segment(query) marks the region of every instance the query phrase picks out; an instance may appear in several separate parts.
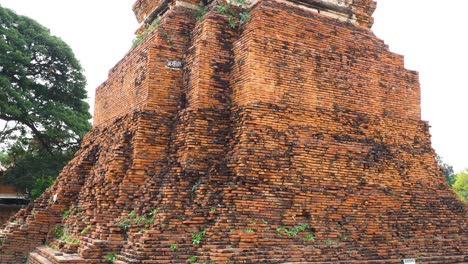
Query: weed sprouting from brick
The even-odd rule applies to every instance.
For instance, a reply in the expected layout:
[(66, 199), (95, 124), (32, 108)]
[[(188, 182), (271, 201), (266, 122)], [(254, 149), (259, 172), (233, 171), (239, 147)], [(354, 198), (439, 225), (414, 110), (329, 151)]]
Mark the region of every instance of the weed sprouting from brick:
[(74, 207), (75, 206), (71, 205), (62, 213), (63, 218), (67, 218), (70, 214)]
[(71, 231), (67, 225), (59, 225), (61, 226), (57, 226), (54, 228), (55, 238), (56, 238), (65, 243), (70, 244), (79, 244), (80, 242), (80, 240), (69, 232)]
[(106, 261), (110, 262), (111, 261), (116, 260), (117, 256), (116, 253), (112, 252), (111, 252), (107, 254), (105, 258), (106, 260)]
[[(247, 7), (247, 2), (244, 0), (234, 0), (231, 2), (223, 3), (219, 3), (214, 7), (218, 13), (228, 18), (228, 23), (231, 28), (234, 28), (248, 21), (250, 17), (248, 12), (250, 11)], [(196, 7), (196, 19), (201, 20), (209, 11), (209, 7), (202, 2)], [(241, 11), (238, 10), (240, 7)]]
[(312, 241), (316, 238), (315, 237), (314, 233), (308, 233), (307, 235), (303, 236), (302, 240), (305, 242)]
[(144, 38), (161, 24), (161, 20), (158, 18), (157, 18), (149, 25), (147, 29), (146, 29), (141, 33), (137, 35), (132, 44), (132, 48), (135, 48)]
[(80, 232), (82, 236), (83, 235), (84, 235), (91, 229), (92, 225), (88, 225)]
[(155, 209), (150, 212), (151, 213), (141, 215), (141, 216), (137, 215), (135, 211), (132, 211), (127, 215), (123, 217), (119, 220), (115, 222), (116, 225), (124, 230), (127, 230), (130, 226), (134, 225), (135, 226), (139, 226), (143, 225), (144, 226), (153, 224), (153, 223), (155, 219), (155, 215), (158, 211), (159, 210)]
[(201, 1), (200, 0), (200, 4), (197, 6), (196, 11), (196, 19), (197, 21), (202, 19), (207, 12), (208, 14), (208, 10), (209, 11), (207, 6)]
[(206, 229), (203, 229), (198, 232), (194, 233), (191, 234), (192, 241), (192, 244), (200, 244), (201, 241), (203, 237), (206, 233)]
[(246, 228), (245, 231), (247, 233), (255, 233), (255, 230), (251, 228)]
[[(245, 23), (250, 18), (249, 15), (249, 11), (247, 8), (247, 4), (245, 0), (234, 0), (233, 3), (229, 2), (225, 4), (218, 4), (216, 8), (218, 13), (227, 17), (228, 19), (229, 27), (234, 28), (239, 25)], [(239, 6), (242, 10), (240, 12), (236, 10), (235, 6)]]
[(174, 250), (178, 248), (178, 245), (176, 244), (170, 244), (169, 248)]
[(285, 234), (289, 236), (296, 237), (300, 232), (304, 231), (309, 228), (310, 228), (310, 225), (306, 223), (305, 223), (294, 226), (293, 228), (288, 228), (284, 226), (276, 227), (277, 235), (281, 237), (284, 233)]

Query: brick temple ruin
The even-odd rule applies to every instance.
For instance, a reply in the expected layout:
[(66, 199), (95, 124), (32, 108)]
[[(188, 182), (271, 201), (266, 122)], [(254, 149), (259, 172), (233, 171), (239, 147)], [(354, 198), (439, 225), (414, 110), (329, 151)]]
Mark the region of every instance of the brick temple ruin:
[(93, 129), (84, 139), (74, 159), (65, 168), (54, 185), (7, 224), (0, 236), (0, 263), (130, 263), (403, 263), (468, 263), (467, 208), (446, 184), (431, 147), (429, 127), (420, 117), (420, 89), (417, 72), (405, 70), (402, 56), (393, 53), (371, 32), (372, 16), (376, 4), (371, 0), (259, 0), (251, 3), (235, 0), (229, 4), (219, 1), (178, 0), (138, 0), (133, 7), (141, 27), (142, 40), (109, 73), (109, 78), (97, 89)]

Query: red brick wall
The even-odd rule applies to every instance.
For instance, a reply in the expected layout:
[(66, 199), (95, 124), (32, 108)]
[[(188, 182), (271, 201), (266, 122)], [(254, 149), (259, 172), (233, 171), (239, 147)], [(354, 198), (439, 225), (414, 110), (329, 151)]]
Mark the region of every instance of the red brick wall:
[(417, 73), (404, 69), (402, 57), (389, 52), (386, 46), (367, 29), (359, 28), (327, 18), (317, 19), (308, 17), (306, 12), (287, 4), (281, 9), (263, 9), (260, 17), (252, 15), (252, 28), (249, 32), (250, 41), (247, 56), (244, 63), (249, 67), (246, 74), (249, 81), (241, 88), (234, 90), (234, 101), (241, 106), (258, 102), (279, 104), (285, 106), (300, 106), (311, 111), (320, 108), (331, 110), (335, 108), (346, 109), (382, 116), (391, 116), (420, 120), (420, 93)]
[(168, 13), (162, 18), (161, 25), (145, 37), (138, 46), (131, 50), (114, 68), (110, 70), (108, 80), (97, 89), (94, 112), (94, 127), (98, 126), (104, 123), (112, 121), (119, 117), (132, 112), (146, 109), (175, 112), (180, 105), (182, 78), (182, 69), (169, 67), (170, 62), (183, 63), (183, 50), (188, 43), (193, 14), (191, 20), (185, 12), (176, 10), (186, 9), (182, 7), (175, 7), (173, 12)]
[[(363, 24), (356, 25), (334, 19), (282, 2), (260, 1), (250, 13), (250, 20), (240, 27), (230, 28), (227, 17), (216, 13), (217, 7), (196, 22), (194, 16), (195, 11), (179, 6), (172, 8), (164, 15), (161, 25), (120, 63), (101, 92), (95, 126), (75, 158), (62, 173), (56, 184), (37, 201), (17, 215), (18, 223), (5, 233), (6, 239), (0, 250), (0, 263), (21, 259), (28, 250), (49, 241), (63, 252), (76, 253), (85, 264), (103, 261), (109, 252), (115, 252), (120, 260), (129, 263), (182, 263), (195, 256), (198, 262), (233, 263), (337, 262), (352, 261), (362, 263), (401, 263), (402, 258), (418, 258), (419, 263), (466, 263), (468, 243), (466, 219), (468, 210), (447, 185), (430, 144), (428, 125), (420, 120), (419, 87), (416, 73), (404, 69), (401, 56), (395, 55)], [(143, 53), (146, 59), (145, 97), (132, 97), (137, 86), (118, 84), (134, 83), (139, 58)], [(80, 240), (77, 245), (50, 238), (50, 229), (59, 224), (68, 226), (70, 235)], [(169, 67), (173, 61), (184, 61), (183, 69)], [(154, 209), (158, 209), (151, 221), (141, 221)], [(192, 239), (198, 231), (204, 233), (198, 245)], [(58, 203), (51, 202), (54, 193), (59, 193)], [(73, 208), (66, 218), (62, 214), (66, 208)], [(129, 102), (118, 109), (118, 100)], [(112, 94), (112, 89), (124, 91)]]
[(147, 76), (148, 66), (148, 44), (142, 43), (143, 44), (132, 50), (112, 69), (109, 72), (108, 80), (99, 86), (96, 91), (93, 122), (95, 127), (101, 124), (142, 108), (145, 103), (148, 96)]

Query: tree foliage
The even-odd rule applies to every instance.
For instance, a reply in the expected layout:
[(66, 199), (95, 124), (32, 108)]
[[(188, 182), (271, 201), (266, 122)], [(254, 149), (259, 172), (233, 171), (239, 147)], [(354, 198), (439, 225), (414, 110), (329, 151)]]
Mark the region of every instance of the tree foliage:
[(465, 170), (456, 174), (456, 180), (453, 186), (454, 191), (459, 195), (462, 201), (467, 202), (468, 202), (468, 169), (465, 169)]
[(452, 166), (448, 164), (443, 161), (441, 156), (437, 155), (436, 154), (436, 159), (438, 164), (441, 168), (443, 171), (445, 178), (446, 182), (451, 186), (454, 184), (456, 177), (455, 172), (454, 174), (453, 166)]
[(9, 168), (6, 173), (6, 180), (23, 189), (31, 190), (35, 182), (50, 178), (54, 178), (70, 158), (79, 145), (81, 139), (90, 128), (89, 104), (84, 101), (87, 97), (85, 88), (86, 82), (81, 66), (75, 57), (70, 47), (59, 38), (51, 35), (48, 29), (29, 18), (18, 15), (11, 10), (0, 7), (0, 121), (0, 142), (2, 146), (8, 148), (6, 161)]

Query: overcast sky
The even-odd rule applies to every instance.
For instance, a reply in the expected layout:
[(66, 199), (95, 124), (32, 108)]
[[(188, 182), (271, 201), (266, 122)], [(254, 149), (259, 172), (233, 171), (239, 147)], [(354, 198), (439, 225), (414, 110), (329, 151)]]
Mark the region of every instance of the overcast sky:
[[(404, 55), (406, 68), (419, 71), (422, 94), (422, 119), (430, 122), (433, 146), (446, 163), (452, 164), (457, 172), (468, 167), (468, 106), (465, 104), (468, 98), (468, 44), (467, 31), (468, 21), (465, 13), (468, 8), (468, 0), (383, 0), (379, 0), (377, 9), (374, 15), (375, 21), (374, 32), (390, 46), (391, 51)], [(84, 68), (88, 81), (88, 91), (91, 107), (96, 87), (105, 80), (109, 69), (124, 56), (131, 46), (135, 31), (138, 25), (130, 7), (136, 0), (0, 0), (0, 5), (14, 10), (19, 14), (29, 16), (50, 29), (53, 34), (60, 37), (70, 45)]]

